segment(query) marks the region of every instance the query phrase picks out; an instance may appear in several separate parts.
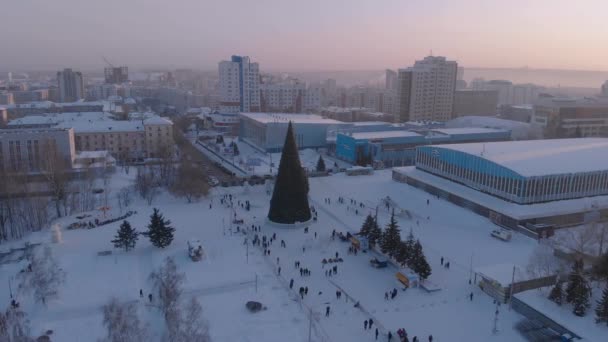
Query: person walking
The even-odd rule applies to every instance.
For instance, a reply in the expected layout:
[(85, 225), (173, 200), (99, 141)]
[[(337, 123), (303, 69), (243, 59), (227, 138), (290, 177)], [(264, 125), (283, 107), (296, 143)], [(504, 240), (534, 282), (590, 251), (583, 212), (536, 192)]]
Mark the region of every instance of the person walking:
[(379, 332), (377, 327), (375, 330), (375, 340), (379, 339), (378, 338)]
[(433, 336), (431, 335), (429, 335), (428, 340), (429, 342), (433, 342)]
[(443, 255), (440, 259), (440, 263), (442, 267), (444, 263), (444, 258)]
[(143, 298), (143, 291), (144, 290), (140, 289), (139, 294), (140, 294), (140, 298)]
[(370, 317), (368, 325), (370, 330), (372, 329), (373, 321)]
[(364, 330), (367, 330), (368, 326), (368, 322), (366, 319), (364, 322)]
[(292, 277), (290, 280), (290, 283), (289, 288), (292, 289), (293, 288), (294, 280)]
[(330, 308), (328, 305), (326, 308), (326, 315), (324, 316), (328, 317), (330, 313)]
[(281, 267), (278, 267), (278, 271), (277, 269), (278, 273), (279, 277), (281, 274)]
[(471, 302), (473, 299), (473, 292), (471, 292), (469, 296)]
[(388, 341), (391, 342), (392, 338), (392, 334), (389, 330), (387, 337), (388, 337)]
[(150, 293), (148, 297), (150, 302), (151, 304), (152, 302), (153, 297), (151, 293)]

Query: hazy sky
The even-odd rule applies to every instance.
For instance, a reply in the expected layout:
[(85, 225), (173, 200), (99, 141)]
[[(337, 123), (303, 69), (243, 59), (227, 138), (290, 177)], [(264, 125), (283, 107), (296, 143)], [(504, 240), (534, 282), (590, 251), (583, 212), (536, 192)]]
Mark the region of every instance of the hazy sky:
[(448, 56), (466, 67), (521, 67), (608, 70), (608, 0), (281, 0), (3, 0), (0, 24), (0, 69), (39, 68), (52, 69), (67, 66), (82, 68), (99, 68), (103, 66), (102, 54), (116, 65), (127, 65), (133, 68), (151, 66), (187, 67), (215, 69), (218, 61), (234, 54), (249, 55), (266, 70), (356, 70), (406, 66), (429, 53)]

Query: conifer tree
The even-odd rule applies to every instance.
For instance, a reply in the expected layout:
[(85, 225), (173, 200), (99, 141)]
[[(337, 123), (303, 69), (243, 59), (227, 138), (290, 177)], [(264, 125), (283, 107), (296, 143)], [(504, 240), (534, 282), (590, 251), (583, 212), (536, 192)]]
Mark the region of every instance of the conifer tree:
[(602, 295), (602, 298), (597, 302), (597, 306), (595, 310), (596, 316), (596, 323), (602, 323), (602, 322), (608, 325), (608, 283), (607, 283)]
[(361, 236), (368, 237), (371, 231), (374, 226), (374, 219), (372, 215), (370, 214), (368, 214), (361, 228), (360, 232), (359, 232)]
[(608, 280), (608, 253), (604, 253), (603, 255), (599, 257), (593, 266), (592, 270), (595, 276), (596, 276), (601, 279), (605, 279)]
[(397, 224), (393, 210), (389, 223), (386, 228), (382, 236), (381, 243), (380, 242), (381, 251), (390, 255), (390, 256), (394, 256), (397, 252), (399, 245), (401, 241), (400, 235), (400, 231)]
[(150, 222), (148, 226), (148, 230), (144, 235), (148, 237), (151, 243), (156, 247), (160, 248), (164, 248), (170, 245), (173, 239), (173, 233), (175, 229), (169, 225), (171, 224), (170, 220), (165, 220), (162, 214), (160, 214), (158, 209), (155, 207), (153, 213), (150, 217)]
[(410, 258), (410, 250), (408, 246), (405, 242), (406, 241), (400, 241), (399, 246), (397, 252), (395, 256), (396, 261), (403, 266), (405, 266)]
[(111, 241), (114, 245), (115, 248), (124, 248), (127, 252), (135, 247), (138, 238), (138, 234), (136, 230), (132, 228), (129, 222), (125, 220), (120, 226), (118, 230), (114, 240)]
[(569, 283), (566, 292), (566, 301), (573, 304), (573, 313), (578, 316), (584, 316), (590, 305), (589, 301), (590, 293), (590, 289), (588, 283), (583, 274), (583, 264), (582, 260), (579, 260), (574, 263), (572, 272), (569, 277)]
[(374, 245), (380, 242), (380, 241), (382, 237), (382, 231), (378, 224), (377, 219), (373, 217), (373, 223), (368, 234), (367, 235), (368, 241), (370, 245)]
[(561, 306), (563, 302), (563, 293), (562, 284), (560, 283), (556, 283), (551, 290), (548, 299), (552, 301)]
[(311, 214), (308, 199), (308, 194), (309, 188), (307, 176), (300, 163), (299, 154), (295, 139), (291, 122), (288, 127), (272, 197), (270, 203), (268, 218), (271, 222), (290, 224), (297, 222), (304, 222), (311, 219)]
[(319, 172), (325, 172), (326, 170), (326, 166), (324, 160), (320, 154), (316, 166), (316, 171)]
[(428, 278), (431, 274), (431, 268), (427, 261), (425, 256), (423, 252), (422, 246), (418, 239), (415, 241), (411, 254), (410, 264), (412, 269), (416, 273), (424, 280)]
[(413, 230), (411, 228), (410, 231), (404, 243), (404, 248), (408, 251), (406, 255), (407, 257), (405, 261), (405, 263), (409, 264), (413, 264), (413, 253), (415, 242), (416, 241), (413, 234)]

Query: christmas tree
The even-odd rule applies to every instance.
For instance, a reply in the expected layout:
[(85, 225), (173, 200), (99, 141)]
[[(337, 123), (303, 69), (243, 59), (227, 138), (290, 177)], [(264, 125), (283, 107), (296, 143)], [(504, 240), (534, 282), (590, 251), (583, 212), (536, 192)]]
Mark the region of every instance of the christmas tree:
[(308, 199), (308, 193), (309, 187), (306, 173), (301, 166), (298, 150), (295, 139), (291, 122), (290, 121), (287, 132), (272, 197), (270, 203), (270, 207), (268, 215), (268, 219), (273, 222), (289, 224), (297, 222), (304, 222), (311, 219), (311, 214)]
[(413, 264), (413, 259), (412, 261), (414, 246), (416, 241), (413, 234), (413, 230), (411, 228), (410, 231), (404, 243), (404, 248), (407, 249), (408, 253), (406, 254), (407, 258), (406, 257), (405, 263), (409, 264)]
[(149, 237), (151, 243), (156, 247), (160, 248), (164, 248), (170, 245), (173, 239), (173, 233), (175, 229), (169, 225), (172, 223), (168, 220), (165, 220), (162, 214), (160, 214), (158, 209), (154, 207), (153, 213), (150, 218), (150, 222), (148, 226), (148, 231), (144, 235)]
[(316, 171), (319, 172), (325, 172), (326, 170), (326, 168), (324, 160), (320, 154), (319, 157), (318, 161), (316, 165)]
[(413, 247), (411, 254), (411, 258), (410, 263), (412, 269), (416, 273), (424, 280), (428, 278), (431, 274), (431, 268), (427, 261), (420, 243), (417, 239)]
[(563, 293), (562, 284), (557, 282), (551, 290), (548, 299), (552, 301), (561, 306), (563, 302)]
[(138, 237), (138, 233), (131, 226), (129, 222), (125, 220), (120, 226), (119, 230), (118, 230), (114, 240), (111, 241), (114, 245), (115, 248), (124, 248), (127, 252), (131, 249), (135, 247)]
[(384, 232), (380, 243), (381, 251), (388, 254), (392, 256), (396, 254), (400, 244), (401, 240), (400, 235), (400, 231), (397, 224), (393, 210), (391, 216), (390, 221), (386, 228)]
[(602, 297), (597, 303), (598, 304), (595, 311), (596, 315), (596, 323), (599, 323), (603, 322), (607, 324), (608, 326), (608, 281), (603, 292)]

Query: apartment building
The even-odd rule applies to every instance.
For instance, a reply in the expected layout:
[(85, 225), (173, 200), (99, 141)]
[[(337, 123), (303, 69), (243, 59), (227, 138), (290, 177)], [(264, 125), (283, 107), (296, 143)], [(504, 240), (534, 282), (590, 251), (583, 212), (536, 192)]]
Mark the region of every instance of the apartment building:
[(56, 151), (57, 155), (65, 162), (65, 168), (72, 168), (76, 153), (74, 135), (74, 130), (70, 128), (27, 128), (23, 129), (4, 129), (0, 130), (0, 170), (7, 173), (16, 172), (36, 173), (44, 170), (51, 150)]
[(221, 61), (219, 64), (219, 77), (220, 111), (226, 113), (255, 112), (260, 110), (260, 96), (259, 67), (258, 63), (251, 63), (248, 56), (232, 56), (230, 61)]

